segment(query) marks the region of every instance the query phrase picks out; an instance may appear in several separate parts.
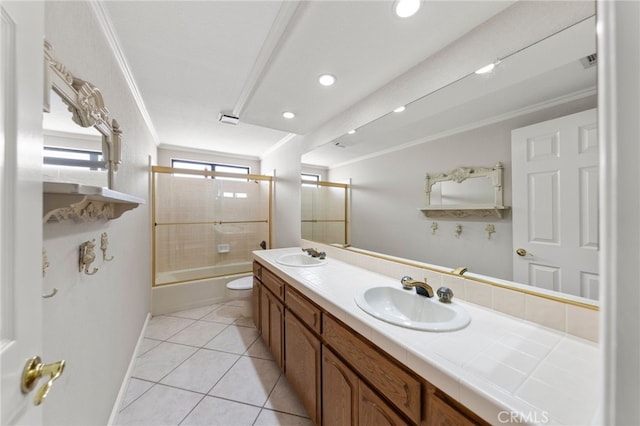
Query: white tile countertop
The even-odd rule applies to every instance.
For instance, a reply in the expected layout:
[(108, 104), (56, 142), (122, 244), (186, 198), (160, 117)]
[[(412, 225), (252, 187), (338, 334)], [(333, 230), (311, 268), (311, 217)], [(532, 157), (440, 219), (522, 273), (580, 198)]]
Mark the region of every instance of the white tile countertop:
[(447, 332), (433, 332), (414, 330), (393, 325), (377, 319), (362, 311), (355, 303), (354, 296), (359, 290), (379, 286), (400, 286), (400, 277), (396, 280), (332, 258), (323, 266), (309, 267), (284, 266), (276, 262), (277, 257), (290, 253), (300, 253), (300, 247), (252, 252), (255, 258), (278, 276), (422, 377), (454, 398), (491, 424), (506, 424), (511, 423), (585, 425), (591, 424), (597, 411), (598, 395), (597, 391), (599, 352), (597, 344), (462, 301), (454, 301), (467, 309), (471, 317), (471, 323), (464, 329)]

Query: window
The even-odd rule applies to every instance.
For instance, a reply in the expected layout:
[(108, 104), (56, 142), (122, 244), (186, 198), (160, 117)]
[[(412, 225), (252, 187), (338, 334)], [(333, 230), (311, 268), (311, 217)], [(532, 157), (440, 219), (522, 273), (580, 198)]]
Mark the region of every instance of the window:
[(44, 148), (44, 164), (51, 165), (75, 167), (85, 168), (91, 170), (105, 170), (105, 166), (102, 152), (98, 151), (84, 150), (46, 146)]
[[(242, 174), (248, 175), (251, 169), (247, 166), (210, 163), (186, 160), (182, 160), (172, 159), (172, 167), (193, 170), (207, 171)], [(177, 176), (194, 177), (200, 177), (196, 175), (182, 175), (176, 174)], [(218, 179), (234, 179), (232, 178), (228, 178), (218, 177)]]
[(320, 180), (320, 176), (318, 175), (311, 174), (307, 173), (303, 173), (301, 174), (302, 184), (304, 186), (317, 186), (317, 184)]

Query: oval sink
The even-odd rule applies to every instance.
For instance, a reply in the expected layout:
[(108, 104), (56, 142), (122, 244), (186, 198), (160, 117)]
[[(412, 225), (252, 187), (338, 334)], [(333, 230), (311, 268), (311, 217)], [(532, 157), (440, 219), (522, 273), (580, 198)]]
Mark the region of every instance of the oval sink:
[(305, 267), (319, 266), (327, 263), (327, 259), (322, 259), (311, 257), (310, 255), (302, 253), (296, 253), (292, 254), (288, 254), (280, 256), (276, 261), (276, 262), (286, 266)]
[(430, 331), (449, 331), (461, 329), (468, 325), (470, 321), (470, 317), (467, 311), (460, 305), (454, 302), (447, 304), (439, 302), (436, 298), (429, 298), (416, 294), (415, 290), (410, 291), (392, 287), (374, 287), (362, 291), (356, 294), (355, 301), (360, 308), (367, 313), (377, 318), (395, 325), (414, 329)]

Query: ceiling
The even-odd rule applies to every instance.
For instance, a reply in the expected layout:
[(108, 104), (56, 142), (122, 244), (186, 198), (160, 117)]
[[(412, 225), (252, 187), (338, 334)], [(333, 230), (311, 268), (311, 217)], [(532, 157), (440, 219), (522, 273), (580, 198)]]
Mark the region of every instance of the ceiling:
[[(148, 115), (159, 146), (199, 149), (244, 156), (261, 157), (281, 141), (295, 134), (305, 135), (315, 130), (513, 3), (509, 1), (424, 1), (417, 14), (409, 18), (399, 18), (392, 13), (392, 1), (299, 1), (285, 0), (235, 1), (104, 1), (100, 3)], [(324, 72), (337, 76), (337, 83), (330, 87), (320, 87), (316, 78)], [(240, 117), (237, 126), (218, 122), (219, 112)], [(282, 117), (283, 111), (293, 111), (297, 117), (288, 120)]]

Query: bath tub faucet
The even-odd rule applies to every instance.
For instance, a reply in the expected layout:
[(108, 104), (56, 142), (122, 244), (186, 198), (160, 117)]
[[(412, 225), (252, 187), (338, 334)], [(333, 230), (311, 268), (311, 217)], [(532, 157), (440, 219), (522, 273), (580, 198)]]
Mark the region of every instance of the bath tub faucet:
[(307, 252), (312, 257), (316, 258), (323, 259), (326, 257), (326, 253), (324, 252), (319, 252), (315, 249), (311, 248), (303, 248), (302, 251)]
[(413, 278), (409, 276), (405, 276), (401, 279), (401, 283), (404, 289), (411, 289), (415, 287), (417, 294), (427, 297), (432, 298), (434, 294), (433, 288), (428, 284), (426, 278), (422, 281), (413, 280)]

